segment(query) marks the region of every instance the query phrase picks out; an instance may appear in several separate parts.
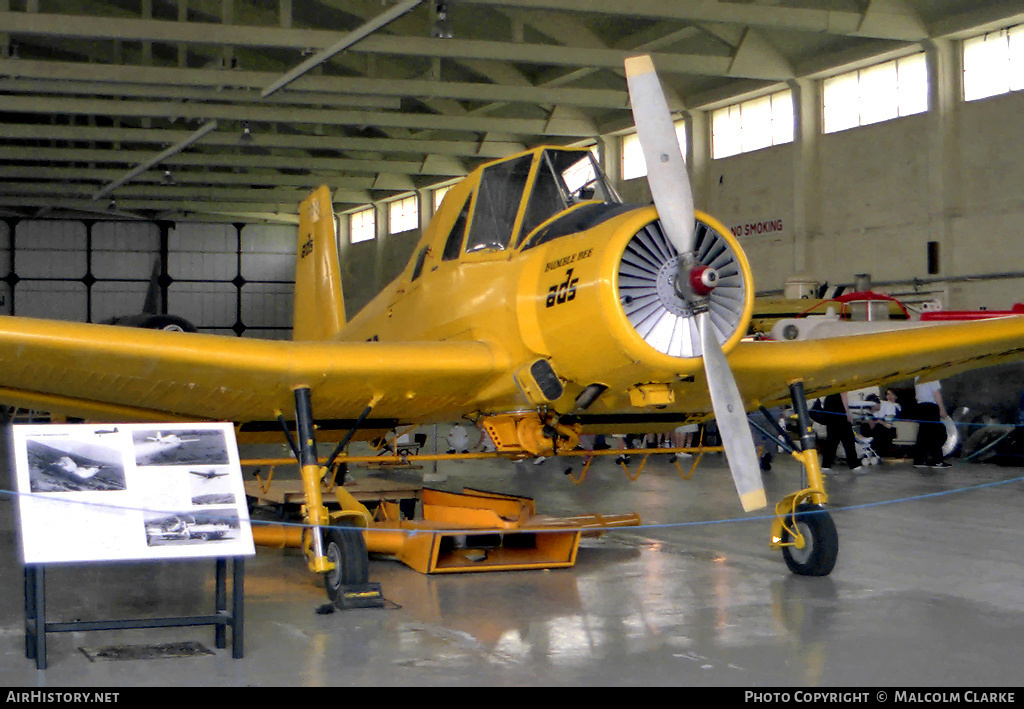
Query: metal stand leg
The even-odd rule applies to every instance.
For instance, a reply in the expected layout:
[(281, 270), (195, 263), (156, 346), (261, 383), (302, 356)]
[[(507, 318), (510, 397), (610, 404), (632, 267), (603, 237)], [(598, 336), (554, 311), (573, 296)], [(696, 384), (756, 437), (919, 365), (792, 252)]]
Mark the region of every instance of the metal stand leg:
[[(219, 615), (223, 615), (226, 610), (226, 560), (222, 558), (217, 558), (215, 564), (215, 612)], [(222, 649), (226, 647), (226, 628), (224, 624), (220, 624), (215, 627), (215, 645), (218, 649)]]
[(244, 582), (244, 557), (235, 557), (233, 563), (232, 588), (233, 597), (232, 610), (232, 656), (236, 659), (243, 657), (244, 638), (243, 634), (244, 620), (243, 616)]
[(34, 601), (34, 592), (33, 579), (30, 570), (31, 567), (26, 566), (23, 570), (24, 594), (25, 618), (25, 650), (26, 658), (30, 659), (34, 659), (35, 655), (35, 650), (34, 639), (30, 629), (35, 617), (33, 601)]
[(43, 565), (30, 565), (25, 567), (24, 572), (26, 627), (26, 658), (35, 659), (37, 669), (45, 669), (47, 664), (46, 649), (45, 604), (45, 578)]

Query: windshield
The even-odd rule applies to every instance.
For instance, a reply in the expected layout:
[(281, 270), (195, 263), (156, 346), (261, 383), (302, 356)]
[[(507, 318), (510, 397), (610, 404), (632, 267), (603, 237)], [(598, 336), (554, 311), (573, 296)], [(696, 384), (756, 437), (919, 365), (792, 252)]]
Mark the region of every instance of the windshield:
[(523, 192), (526, 186), (533, 157), (528, 154), (484, 168), (480, 180), (473, 215), (465, 248), (467, 253), (483, 250), (501, 250), (506, 248), (510, 243)]
[(616, 203), (620, 201), (607, 182), (590, 151), (551, 149), (543, 153), (524, 216), (518, 243), (522, 242), (530, 232), (551, 217), (578, 203), (592, 201)]

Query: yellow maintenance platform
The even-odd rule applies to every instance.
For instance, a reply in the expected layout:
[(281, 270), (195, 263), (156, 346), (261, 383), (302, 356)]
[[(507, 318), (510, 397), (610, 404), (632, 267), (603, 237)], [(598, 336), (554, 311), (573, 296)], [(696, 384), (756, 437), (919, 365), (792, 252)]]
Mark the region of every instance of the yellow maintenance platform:
[[(353, 498), (372, 511), (373, 519), (363, 531), (368, 553), (391, 556), (424, 574), (484, 571), (496, 571), (569, 567), (575, 564), (580, 539), (584, 536), (598, 536), (608, 529), (640, 525), (640, 517), (635, 514), (603, 515), (594, 514), (564, 518), (537, 515), (533, 499), (469, 489), (454, 493), (386, 480), (359, 479), (333, 488), (340, 507), (346, 507), (346, 500)], [(257, 479), (246, 483), (247, 495), (259, 503), (304, 505), (301, 480), (276, 481)], [(255, 544), (271, 547), (305, 547), (309, 526), (253, 522)], [(407, 503), (419, 500), (422, 518), (410, 519), (402, 513), (412, 509)]]

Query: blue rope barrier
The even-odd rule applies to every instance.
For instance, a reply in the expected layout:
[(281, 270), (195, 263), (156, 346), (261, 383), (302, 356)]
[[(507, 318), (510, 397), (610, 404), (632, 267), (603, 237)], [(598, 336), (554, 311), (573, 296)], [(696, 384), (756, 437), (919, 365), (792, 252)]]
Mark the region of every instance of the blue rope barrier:
[[(880, 506), (913, 502), (929, 498), (975, 491), (1016, 482), (1024, 482), (1024, 475), (1013, 478), (907, 497), (839, 507), (829, 507), (830, 512), (841, 512)], [(654, 524), (644, 524), (628, 527), (615, 527), (602, 530), (605, 534), (616, 531), (635, 530), (665, 529), (772, 520), (775, 514), (749, 517), (737, 517), (714, 520), (708, 520)], [(35, 497), (54, 502), (92, 506), (127, 512), (162, 513), (173, 514), (181, 510), (164, 510), (121, 506), (61, 498), (45, 497), (39, 493), (25, 493), (0, 489), (0, 496), (25, 497)], [(298, 522), (259, 520), (250, 518), (249, 525), (270, 525), (300, 528), (313, 528), (313, 525)], [(445, 534), (473, 534), (473, 529), (457, 528), (448, 530), (442, 529), (418, 530), (394, 530), (412, 534), (436, 533)], [(593, 531), (592, 527), (560, 527), (548, 529), (528, 529), (523, 531), (531, 533), (578, 531)], [(321, 527), (351, 531), (361, 531), (359, 527), (334, 527), (329, 524)], [(513, 532), (518, 530), (507, 530)]]

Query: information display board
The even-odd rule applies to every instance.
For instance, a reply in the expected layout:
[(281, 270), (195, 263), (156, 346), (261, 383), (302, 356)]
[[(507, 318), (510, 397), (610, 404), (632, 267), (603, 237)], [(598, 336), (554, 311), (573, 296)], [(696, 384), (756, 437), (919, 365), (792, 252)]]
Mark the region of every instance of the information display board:
[(185, 424), (59, 424), (14, 426), (12, 437), (23, 559), (24, 564), (242, 556), (255, 554), (234, 428), (229, 423), (193, 423)]

